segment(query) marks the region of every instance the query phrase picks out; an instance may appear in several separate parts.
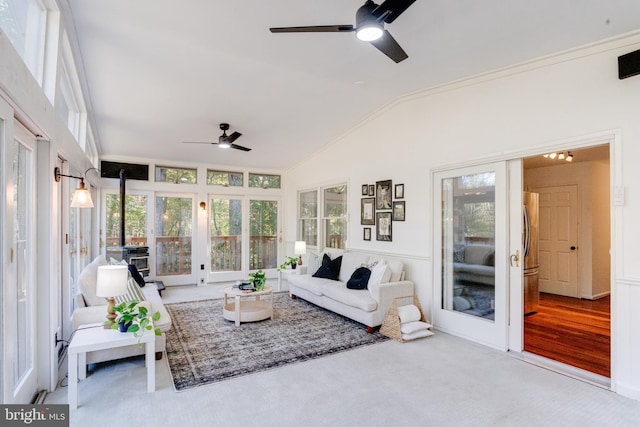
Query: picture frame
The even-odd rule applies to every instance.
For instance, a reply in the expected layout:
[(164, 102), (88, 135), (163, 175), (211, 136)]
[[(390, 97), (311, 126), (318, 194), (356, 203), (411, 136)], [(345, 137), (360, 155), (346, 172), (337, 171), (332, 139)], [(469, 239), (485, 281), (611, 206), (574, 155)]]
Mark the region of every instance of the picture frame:
[(392, 180), (386, 180), (384, 181), (377, 181), (375, 187), (376, 193), (375, 197), (376, 203), (376, 210), (384, 210), (392, 208)]
[(393, 221), (405, 221), (405, 201), (394, 201), (393, 203), (393, 207), (392, 211), (393, 215)]
[(392, 241), (392, 211), (386, 212), (376, 212), (376, 240), (381, 241)]
[(398, 199), (403, 199), (404, 197), (404, 184), (396, 184), (395, 187), (395, 198)]
[(361, 198), (361, 225), (375, 225), (375, 198)]
[(368, 187), (370, 187), (366, 184), (364, 184), (363, 186), (362, 184), (361, 195), (364, 196), (368, 196)]
[(368, 192), (368, 196), (373, 197), (375, 196), (375, 186), (373, 185), (369, 185)]
[(369, 227), (365, 227), (363, 230), (363, 240), (366, 241), (370, 241), (371, 239), (371, 228)]

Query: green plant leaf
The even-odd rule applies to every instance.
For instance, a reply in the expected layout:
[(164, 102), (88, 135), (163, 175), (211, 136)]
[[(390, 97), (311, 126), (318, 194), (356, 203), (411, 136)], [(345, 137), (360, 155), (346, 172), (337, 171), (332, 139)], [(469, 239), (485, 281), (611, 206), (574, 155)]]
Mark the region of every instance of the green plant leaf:
[(152, 319), (155, 322), (159, 320), (161, 316), (160, 312), (158, 311), (157, 311), (153, 314)]

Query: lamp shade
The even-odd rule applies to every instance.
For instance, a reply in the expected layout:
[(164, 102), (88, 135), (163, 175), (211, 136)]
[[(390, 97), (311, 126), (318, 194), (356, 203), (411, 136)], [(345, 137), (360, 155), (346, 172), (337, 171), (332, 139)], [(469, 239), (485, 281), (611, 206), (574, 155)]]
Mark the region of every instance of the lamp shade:
[(89, 192), (86, 188), (84, 182), (81, 180), (79, 187), (75, 191), (72, 198), (71, 207), (76, 208), (93, 208), (94, 206), (91, 196)]
[(294, 254), (297, 255), (302, 255), (306, 254), (306, 241), (296, 241), (295, 243), (294, 250)]
[(107, 265), (98, 267), (97, 276), (96, 295), (100, 297), (104, 297), (108, 298), (122, 295), (127, 292), (128, 268), (126, 265)]

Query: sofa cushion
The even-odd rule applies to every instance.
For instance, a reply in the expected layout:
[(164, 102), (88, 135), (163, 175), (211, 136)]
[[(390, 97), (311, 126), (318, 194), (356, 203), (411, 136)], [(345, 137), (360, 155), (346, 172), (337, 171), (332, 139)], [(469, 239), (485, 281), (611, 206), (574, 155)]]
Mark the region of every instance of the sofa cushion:
[(322, 285), (326, 283), (331, 283), (335, 282), (334, 280), (314, 277), (310, 275), (292, 275), (288, 280), (296, 286), (306, 290), (316, 295), (321, 296), (323, 295), (322, 289)]
[(347, 282), (347, 288), (352, 289), (366, 289), (371, 274), (371, 270), (365, 267), (358, 267), (353, 273)]
[(107, 301), (105, 298), (96, 296), (97, 278), (97, 271), (99, 266), (107, 265), (107, 259), (102, 255), (98, 255), (94, 260), (83, 269), (78, 278), (78, 287), (85, 301), (87, 306), (92, 306), (107, 305)]
[(484, 263), (486, 255), (495, 250), (494, 245), (478, 244), (470, 244), (465, 247), (464, 254), (464, 262), (468, 264), (472, 264), (487, 265)]
[(372, 298), (368, 290), (365, 289), (361, 290), (348, 289), (343, 282), (327, 282), (321, 286), (322, 291), (325, 296), (348, 306), (357, 308), (364, 311), (369, 312), (376, 310), (377, 306), (377, 302)]
[(336, 258), (332, 260), (327, 254), (324, 254), (322, 264), (320, 268), (313, 274), (313, 277), (323, 278), (327, 278), (333, 280), (338, 280), (342, 260), (342, 256)]
[(365, 263), (369, 262), (369, 255), (360, 254), (356, 253), (347, 252), (342, 255), (342, 258), (339, 276), (338, 275), (339, 280), (346, 283), (352, 276), (355, 271)]
[(322, 264), (322, 256), (319, 254), (315, 252), (310, 252), (307, 261), (307, 272), (311, 274), (313, 274), (319, 269)]

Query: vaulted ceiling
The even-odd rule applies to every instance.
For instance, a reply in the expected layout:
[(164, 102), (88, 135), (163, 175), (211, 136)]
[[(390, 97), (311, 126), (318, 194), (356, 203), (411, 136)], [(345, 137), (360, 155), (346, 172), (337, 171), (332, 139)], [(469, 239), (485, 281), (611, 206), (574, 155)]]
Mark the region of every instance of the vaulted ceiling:
[[(75, 26), (102, 155), (123, 156), (235, 166), (287, 168), (340, 136), (368, 115), (393, 100), (408, 93), (640, 29), (640, 0), (418, 0), (387, 28), (410, 57), (397, 65), (368, 43), (357, 40), (352, 33), (322, 33), (270, 34), (269, 27), (339, 24), (354, 24), (356, 10), (365, 0), (179, 0), (66, 0)], [(222, 149), (213, 145), (185, 144), (181, 141), (217, 141), (221, 121), (243, 134), (235, 143), (253, 149), (249, 152)]]

